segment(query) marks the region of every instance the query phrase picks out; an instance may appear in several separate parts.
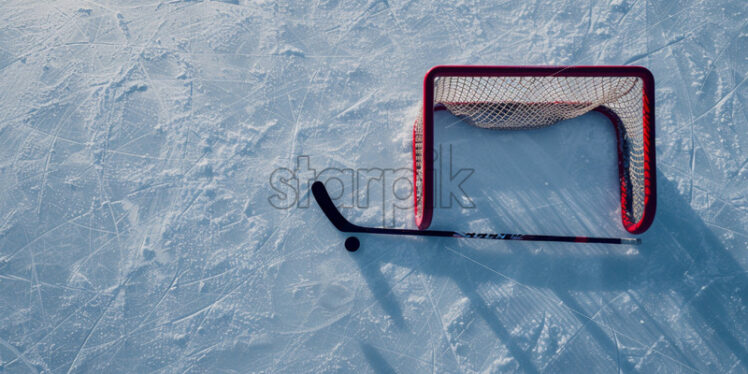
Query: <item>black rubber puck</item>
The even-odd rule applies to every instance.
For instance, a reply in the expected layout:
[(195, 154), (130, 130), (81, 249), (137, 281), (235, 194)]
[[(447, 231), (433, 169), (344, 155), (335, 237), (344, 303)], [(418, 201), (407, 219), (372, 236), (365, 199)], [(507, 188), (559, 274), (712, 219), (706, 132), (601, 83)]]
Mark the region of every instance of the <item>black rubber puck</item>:
[(359, 249), (360, 244), (359, 240), (355, 237), (350, 237), (346, 239), (345, 244), (345, 248), (350, 252), (354, 252)]

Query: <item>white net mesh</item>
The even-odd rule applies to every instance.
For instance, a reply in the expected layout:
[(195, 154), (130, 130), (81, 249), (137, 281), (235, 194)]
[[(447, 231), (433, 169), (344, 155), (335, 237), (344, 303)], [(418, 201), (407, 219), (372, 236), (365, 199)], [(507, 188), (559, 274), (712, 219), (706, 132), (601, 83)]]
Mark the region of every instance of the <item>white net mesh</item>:
[[(436, 78), (434, 90), (434, 105), (441, 104), (451, 113), (478, 127), (494, 129), (524, 129), (545, 127), (562, 120), (575, 118), (601, 106), (619, 117), (619, 150), (624, 164), (623, 181), (626, 185), (626, 208), (630, 221), (637, 222), (644, 213), (645, 184), (644, 175), (643, 102), (643, 82), (639, 77), (591, 76), (507, 76), (485, 77), (444, 76)], [(423, 214), (423, 133), (422, 114), (416, 122), (414, 130), (414, 157), (416, 173), (416, 198), (417, 214)]]

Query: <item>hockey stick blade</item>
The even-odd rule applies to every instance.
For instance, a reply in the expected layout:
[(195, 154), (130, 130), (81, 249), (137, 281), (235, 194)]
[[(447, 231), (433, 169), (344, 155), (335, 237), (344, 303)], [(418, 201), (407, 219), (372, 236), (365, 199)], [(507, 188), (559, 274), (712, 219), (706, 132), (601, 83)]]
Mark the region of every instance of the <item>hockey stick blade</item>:
[(315, 199), (318, 204), (331, 223), (340, 231), (345, 232), (358, 232), (358, 226), (352, 224), (344, 218), (335, 206), (326, 189), (322, 182), (317, 181), (312, 184), (312, 192)]
[(359, 226), (351, 223), (343, 217), (336, 207), (329, 195), (323, 183), (319, 181), (312, 183), (312, 193), (317, 203), (330, 221), (339, 231), (350, 233), (369, 233), (378, 234), (401, 235), (433, 236), (452, 237), (460, 234), (449, 231), (427, 230), (390, 229), (382, 228), (375, 228)]
[(339, 231), (349, 233), (363, 233), (396, 235), (427, 236), (500, 240), (546, 241), (555, 242), (593, 243), (614, 244), (640, 244), (641, 240), (637, 238), (612, 238), (596, 237), (543, 235), (492, 233), (463, 233), (452, 231), (397, 229), (377, 228), (358, 226), (346, 220), (336, 207), (322, 182), (317, 181), (312, 184), (312, 192), (316, 201), (328, 219)]

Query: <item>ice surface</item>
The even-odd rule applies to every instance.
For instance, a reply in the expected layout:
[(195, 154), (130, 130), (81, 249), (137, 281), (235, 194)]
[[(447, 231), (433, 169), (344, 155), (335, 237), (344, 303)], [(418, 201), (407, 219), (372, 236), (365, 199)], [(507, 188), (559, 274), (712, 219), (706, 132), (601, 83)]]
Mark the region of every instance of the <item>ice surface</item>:
[[(494, 2), (352, 1), (134, 1), (8, 1), (0, 4), (0, 372), (404, 372), (748, 372), (748, 51), (748, 3), (737, 1)], [(514, 243), (361, 236), (361, 250), (351, 254), (343, 249), (344, 235), (334, 229), (304, 189), (291, 188), (293, 170), (302, 180), (323, 170), (347, 217), (361, 225), (413, 227), (411, 208), (393, 207), (397, 196), (409, 195), (408, 170), (411, 166), (410, 136), (425, 71), (436, 64), (575, 65), (646, 65), (656, 80), (658, 213), (641, 246)], [(620, 224), (613, 133), (603, 116), (591, 114), (543, 130), (507, 133), (473, 129), (444, 113), (437, 115), (437, 141), (452, 154), (454, 171), (473, 169), (463, 187), (469, 199), (435, 211), (434, 228), (575, 235), (627, 236)], [(368, 193), (352, 191), (346, 168), (374, 174), (386, 168), (384, 187), (374, 181)]]

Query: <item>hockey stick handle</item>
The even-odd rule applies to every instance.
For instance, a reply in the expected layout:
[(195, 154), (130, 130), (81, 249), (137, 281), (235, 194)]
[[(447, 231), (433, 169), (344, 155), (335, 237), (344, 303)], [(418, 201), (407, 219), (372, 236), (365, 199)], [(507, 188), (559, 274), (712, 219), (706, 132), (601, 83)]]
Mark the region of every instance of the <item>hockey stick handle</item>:
[(318, 204), (332, 224), (340, 231), (350, 233), (362, 233), (398, 235), (467, 238), (497, 240), (514, 240), (560, 242), (589, 243), (618, 244), (638, 244), (642, 241), (637, 238), (616, 238), (573, 236), (535, 235), (528, 234), (484, 233), (463, 233), (452, 231), (399, 229), (377, 228), (358, 226), (345, 219), (335, 206), (322, 182), (317, 181), (312, 184), (312, 193)]

